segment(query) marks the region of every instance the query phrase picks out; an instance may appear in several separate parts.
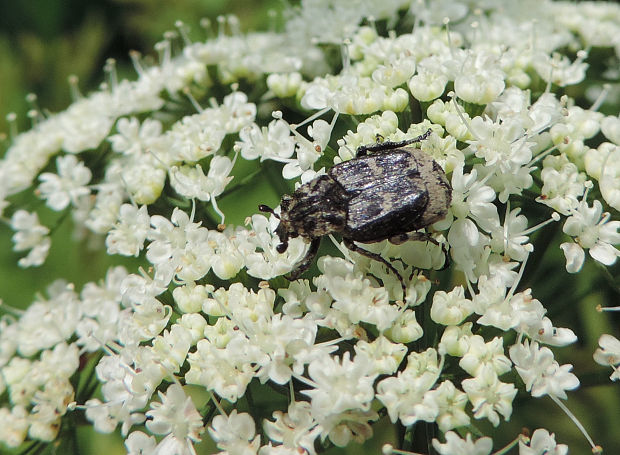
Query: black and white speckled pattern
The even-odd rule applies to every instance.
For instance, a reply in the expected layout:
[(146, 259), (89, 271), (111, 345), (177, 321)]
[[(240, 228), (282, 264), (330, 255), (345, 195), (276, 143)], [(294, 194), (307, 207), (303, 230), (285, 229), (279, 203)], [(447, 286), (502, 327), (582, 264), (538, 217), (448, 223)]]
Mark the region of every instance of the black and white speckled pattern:
[[(395, 243), (401, 243), (409, 238), (429, 239), (427, 234), (409, 235), (444, 218), (450, 205), (452, 190), (444, 171), (431, 157), (419, 149), (396, 143), (389, 143), (385, 146), (378, 144), (360, 148), (362, 156), (336, 165), (323, 175), (301, 186), (291, 195), (284, 195), (281, 201), (280, 224), (276, 231), (282, 243), (280, 250), (284, 251), (288, 244), (288, 239), (300, 236), (313, 243), (308, 254), (291, 274), (291, 278), (296, 278), (310, 266), (322, 236), (332, 233), (341, 233), (347, 244), (352, 246), (354, 241), (364, 243), (372, 243), (387, 239)], [(396, 273), (395, 269), (383, 259), (378, 259), (373, 255), (373, 259), (380, 260)], [(365, 250), (355, 246), (355, 250), (363, 254)], [(417, 139), (428, 137), (429, 132)]]

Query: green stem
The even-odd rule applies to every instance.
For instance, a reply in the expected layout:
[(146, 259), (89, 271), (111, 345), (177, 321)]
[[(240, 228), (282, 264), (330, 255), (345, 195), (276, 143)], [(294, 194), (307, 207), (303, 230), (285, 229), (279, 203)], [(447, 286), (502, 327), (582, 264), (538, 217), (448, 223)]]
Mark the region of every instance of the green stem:
[(503, 455), (507, 453), (514, 447), (518, 444), (522, 437), (520, 434), (517, 438), (516, 438), (503, 448), (493, 454), (494, 455)]
[(218, 198), (221, 199), (226, 197), (241, 189), (245, 186), (250, 183), (264, 172), (263, 169), (260, 168), (245, 176), (238, 184), (234, 185), (223, 192)]

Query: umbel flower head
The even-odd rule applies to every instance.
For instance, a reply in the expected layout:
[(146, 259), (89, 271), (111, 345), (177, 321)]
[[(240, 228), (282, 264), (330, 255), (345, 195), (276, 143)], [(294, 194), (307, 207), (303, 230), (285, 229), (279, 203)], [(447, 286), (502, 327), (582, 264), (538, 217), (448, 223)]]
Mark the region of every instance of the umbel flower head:
[[(620, 242), (620, 120), (617, 115), (620, 7), (612, 3), (444, 1), (347, 2), (308, 0), (287, 11), (280, 31), (241, 33), (236, 17), (221, 18), (217, 35), (193, 43), (186, 35), (179, 52), (171, 34), (159, 46), (161, 58), (156, 64), (132, 55), (138, 76), (130, 82), (113, 75), (101, 90), (75, 100), (65, 111), (45, 115), (29, 130), (13, 136), (0, 164), (0, 209), (11, 226), (20, 267), (42, 266), (57, 245), (54, 224), (70, 213), (75, 231), (109, 257), (133, 256), (140, 267), (111, 266), (103, 278), (77, 289), (62, 274), (22, 312), (4, 305), (0, 336), (0, 443), (13, 448), (62, 443), (77, 422), (85, 422), (101, 433), (119, 432), (129, 454), (196, 454), (207, 439), (225, 454), (319, 454), (331, 448), (380, 441), (386, 453), (486, 454), (515, 449), (521, 454), (566, 453), (570, 430), (552, 420), (529, 421), (521, 409), (526, 400), (544, 416), (556, 404), (585, 436), (575, 443), (577, 453), (601, 451), (589, 435), (594, 419), (579, 421), (571, 411), (571, 396), (580, 392), (580, 375), (600, 372), (588, 352), (587, 361), (577, 357), (583, 348), (565, 349), (579, 340), (601, 339), (593, 360), (618, 372), (617, 338), (611, 334), (590, 334), (578, 315), (598, 295), (609, 296)], [(365, 236), (351, 234), (355, 222), (378, 225)], [(46, 203), (24, 205), (27, 191)], [(517, 427), (538, 428), (529, 436), (514, 433)], [(416, 191), (403, 192), (405, 180), (413, 182)]]

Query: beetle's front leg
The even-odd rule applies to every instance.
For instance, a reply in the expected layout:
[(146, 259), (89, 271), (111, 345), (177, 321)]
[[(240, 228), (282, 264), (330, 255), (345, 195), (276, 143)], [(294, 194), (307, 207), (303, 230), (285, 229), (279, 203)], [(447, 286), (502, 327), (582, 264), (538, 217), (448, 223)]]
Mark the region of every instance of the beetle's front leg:
[(312, 239), (308, 251), (302, 261), (298, 263), (295, 269), (287, 276), (284, 277), (290, 281), (293, 281), (299, 278), (303, 273), (309, 269), (319, 249), (321, 237), (316, 238)]
[(359, 157), (365, 156), (369, 154), (389, 151), (392, 150), (404, 147), (413, 143), (419, 142), (429, 137), (432, 131), (430, 127), (425, 133), (415, 138), (396, 142), (391, 141), (375, 142), (377, 143), (361, 146), (356, 150), (356, 156)]
[(381, 256), (379, 254), (371, 252), (362, 248), (355, 244), (352, 240), (347, 238), (343, 238), (344, 243), (346, 247), (350, 250), (382, 263), (390, 269), (398, 278), (401, 284), (403, 292), (403, 302), (406, 297), (406, 287), (403, 279), (401, 275), (394, 267), (391, 263)]
[(445, 257), (444, 266), (439, 270), (445, 270), (450, 264), (450, 258), (444, 243), (440, 243), (428, 233), (415, 231), (413, 232), (405, 233), (390, 237), (388, 241), (393, 244), (398, 245), (402, 244), (409, 240), (416, 241), (427, 241), (441, 247)]

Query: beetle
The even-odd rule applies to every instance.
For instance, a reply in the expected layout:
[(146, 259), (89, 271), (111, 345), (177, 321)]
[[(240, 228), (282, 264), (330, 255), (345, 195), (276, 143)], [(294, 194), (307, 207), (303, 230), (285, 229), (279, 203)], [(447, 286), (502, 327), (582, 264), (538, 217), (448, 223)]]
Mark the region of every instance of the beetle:
[[(378, 254), (363, 249), (354, 242), (375, 243), (386, 239), (394, 244), (401, 244), (408, 240), (421, 240), (439, 243), (427, 233), (418, 231), (444, 218), (451, 203), (452, 189), (443, 168), (421, 149), (407, 146), (428, 138), (431, 133), (430, 129), (425, 133), (413, 139), (397, 142), (386, 141), (359, 147), (355, 158), (335, 165), (322, 175), (302, 185), (291, 195), (285, 194), (281, 199), (279, 216), (270, 206), (260, 205), (259, 211), (271, 213), (281, 220), (276, 230), (280, 243), (276, 248), (281, 254), (287, 250), (289, 238), (301, 237), (309, 241), (310, 246), (305, 256), (295, 267), (287, 278), (294, 281), (310, 267), (318, 251), (321, 239), (325, 234), (340, 233), (347, 248), (384, 264), (399, 278), (405, 296), (404, 279), (391, 263)], [(448, 256), (444, 248), (447, 266)]]

